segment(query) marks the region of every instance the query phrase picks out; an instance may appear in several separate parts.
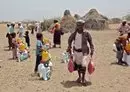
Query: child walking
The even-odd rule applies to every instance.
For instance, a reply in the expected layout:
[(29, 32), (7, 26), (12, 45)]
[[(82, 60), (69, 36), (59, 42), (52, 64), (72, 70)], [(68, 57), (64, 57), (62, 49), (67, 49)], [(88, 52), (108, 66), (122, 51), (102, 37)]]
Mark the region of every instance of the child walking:
[(30, 42), (29, 31), (26, 31), (25, 34), (24, 38), (25, 36), (25, 40), (26, 42), (28, 47), (30, 47)]
[(11, 50), (12, 44), (12, 39), (10, 33), (10, 26), (12, 25), (8, 24), (7, 25), (7, 31), (6, 38), (8, 38), (9, 50)]
[(16, 37), (16, 33), (12, 33), (11, 35), (12, 39), (12, 49), (13, 59), (17, 59), (17, 48)]
[(37, 73), (38, 71), (38, 65), (39, 65), (42, 58), (42, 54), (41, 56), (42, 53), (43, 43), (42, 39), (43, 41), (43, 37), (42, 33), (37, 33), (36, 38), (37, 38), (36, 47), (36, 62), (34, 72)]

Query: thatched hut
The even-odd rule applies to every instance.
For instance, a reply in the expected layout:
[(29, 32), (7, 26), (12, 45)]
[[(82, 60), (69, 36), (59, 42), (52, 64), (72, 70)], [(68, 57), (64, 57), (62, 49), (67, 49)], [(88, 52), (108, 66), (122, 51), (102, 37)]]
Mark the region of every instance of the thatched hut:
[(95, 9), (91, 9), (86, 15), (81, 18), (86, 21), (85, 24), (85, 28), (88, 29), (102, 30), (108, 28), (108, 18), (98, 13), (99, 12)]
[(60, 23), (61, 18), (59, 17), (57, 18), (55, 18), (47, 19), (42, 22), (41, 23), (41, 27), (42, 31), (49, 31), (52, 27), (54, 24), (54, 20), (58, 20)]
[(61, 22), (61, 26), (63, 30), (65, 33), (69, 32), (73, 32), (75, 29), (76, 21), (74, 17), (72, 16), (71, 15), (70, 11), (69, 10), (65, 10), (64, 15), (62, 18)]
[(76, 14), (75, 13), (74, 17), (77, 21), (78, 20), (81, 18), (80, 15)]
[(122, 22), (123, 21), (119, 18), (114, 18), (110, 19), (109, 23), (112, 24), (118, 24)]

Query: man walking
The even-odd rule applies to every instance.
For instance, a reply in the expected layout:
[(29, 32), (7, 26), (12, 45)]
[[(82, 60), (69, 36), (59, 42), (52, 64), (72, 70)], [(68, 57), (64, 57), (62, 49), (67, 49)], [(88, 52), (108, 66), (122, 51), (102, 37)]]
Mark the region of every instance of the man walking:
[[(85, 22), (86, 21), (80, 20), (78, 20), (76, 24), (76, 28), (75, 32), (71, 34), (68, 40), (68, 51), (70, 51), (73, 47), (74, 56), (73, 54), (73, 59), (76, 69), (78, 72), (79, 78), (78, 76), (77, 82), (80, 83), (85, 84), (85, 85), (89, 83), (89, 84), (92, 82), (90, 82), (85, 79), (85, 75), (88, 68), (89, 61), (87, 61), (87, 59), (90, 53), (91, 58), (92, 58), (94, 51), (94, 46), (93, 44), (91, 34), (90, 36), (89, 32), (85, 32), (84, 26)], [(72, 48), (72, 43), (74, 40), (73, 46)], [(90, 47), (89, 49), (89, 47), (87, 43), (89, 43)], [(89, 50), (90, 48), (90, 52)]]

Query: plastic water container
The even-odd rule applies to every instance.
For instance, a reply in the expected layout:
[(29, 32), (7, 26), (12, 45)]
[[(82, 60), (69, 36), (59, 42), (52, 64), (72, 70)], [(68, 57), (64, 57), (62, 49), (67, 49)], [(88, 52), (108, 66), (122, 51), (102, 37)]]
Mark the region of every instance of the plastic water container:
[(62, 57), (63, 63), (67, 63), (69, 60), (69, 53), (65, 52), (63, 54), (62, 52)]
[(22, 61), (27, 59), (28, 57), (28, 53), (22, 53), (20, 59)]
[(20, 62), (27, 59), (29, 56), (28, 51), (26, 49), (24, 52), (20, 52), (20, 50), (18, 48), (17, 51), (18, 62)]
[(42, 77), (44, 81), (45, 79), (45, 81), (50, 79), (51, 73), (50, 66), (46, 67), (45, 68), (44, 64), (39, 64), (38, 69), (38, 71), (41, 79)]
[(43, 64), (39, 64), (38, 67), (38, 72), (40, 76), (41, 79), (43, 75), (42, 73), (44, 68), (43, 66), (45, 66)]
[(42, 61), (46, 62), (46, 61), (50, 59), (49, 54), (49, 52), (47, 51), (43, 51), (42, 54)]
[(43, 66), (43, 70), (42, 75), (43, 73), (43, 78), (45, 81), (49, 79), (50, 79), (50, 67), (44, 67), (44, 64)]

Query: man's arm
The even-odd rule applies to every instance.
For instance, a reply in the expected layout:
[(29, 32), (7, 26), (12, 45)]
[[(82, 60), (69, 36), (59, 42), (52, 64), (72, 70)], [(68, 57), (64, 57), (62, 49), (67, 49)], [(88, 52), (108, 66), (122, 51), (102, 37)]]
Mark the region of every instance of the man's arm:
[(88, 40), (90, 47), (90, 51), (91, 49), (90, 55), (93, 56), (94, 51), (94, 47), (91, 35), (89, 34), (91, 33), (87, 33), (88, 35)]
[(74, 39), (74, 33), (72, 33), (69, 38), (68, 41), (68, 47), (70, 47), (71, 49), (72, 42)]
[(69, 38), (68, 41), (68, 45), (67, 52), (71, 53), (71, 47), (72, 49), (71, 45), (72, 47), (72, 42), (74, 39), (74, 33), (72, 33)]

